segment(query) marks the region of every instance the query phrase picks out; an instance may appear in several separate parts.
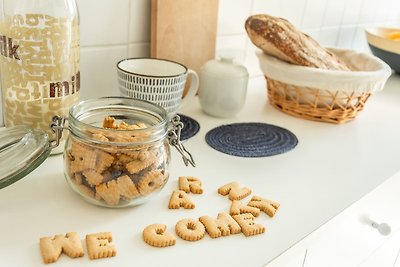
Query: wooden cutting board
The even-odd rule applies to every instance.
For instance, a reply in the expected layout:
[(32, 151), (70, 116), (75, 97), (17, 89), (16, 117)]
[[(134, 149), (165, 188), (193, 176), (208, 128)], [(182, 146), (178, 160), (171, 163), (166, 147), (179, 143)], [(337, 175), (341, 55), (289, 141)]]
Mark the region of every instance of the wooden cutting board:
[(216, 34), (217, 26), (218, 0), (152, 0), (151, 27), (151, 57), (167, 59), (179, 62), (199, 73), (201, 67), (209, 60), (215, 57)]

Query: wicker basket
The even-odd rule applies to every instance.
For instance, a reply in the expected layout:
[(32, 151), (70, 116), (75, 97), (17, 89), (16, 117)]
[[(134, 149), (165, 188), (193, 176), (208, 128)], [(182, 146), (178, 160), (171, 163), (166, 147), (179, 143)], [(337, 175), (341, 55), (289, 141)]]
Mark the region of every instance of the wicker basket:
[(291, 85), (271, 79), (265, 76), (267, 83), (268, 97), (269, 101), (273, 106), (282, 111), (293, 116), (310, 120), (328, 122), (337, 124), (347, 122), (355, 118), (360, 111), (363, 110), (365, 104), (371, 94), (367, 92), (353, 92), (349, 93), (340, 91), (334, 92), (327, 90), (322, 90), (311, 88)]
[(391, 73), (390, 68), (383, 62), (373, 56), (354, 52), (349, 50), (343, 50), (331, 49), (338, 55), (348, 57), (348, 63), (352, 68), (359, 71), (348, 72), (324, 70), (294, 65), (281, 61), (273, 57), (259, 53), (260, 66), (264, 73), (267, 83), (267, 89), (269, 102), (278, 109), (293, 116), (305, 119), (338, 124), (347, 122), (353, 120), (364, 107), (368, 99), (373, 93), (382, 89), (387, 79)]

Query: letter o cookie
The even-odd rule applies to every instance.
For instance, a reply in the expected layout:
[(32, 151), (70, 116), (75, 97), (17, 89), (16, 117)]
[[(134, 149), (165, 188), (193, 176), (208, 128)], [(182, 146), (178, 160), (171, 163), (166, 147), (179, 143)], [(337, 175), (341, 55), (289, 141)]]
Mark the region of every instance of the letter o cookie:
[(197, 241), (203, 238), (205, 234), (205, 228), (203, 224), (196, 220), (190, 219), (183, 219), (178, 222), (177, 223), (175, 229), (178, 236), (184, 240), (189, 241)]

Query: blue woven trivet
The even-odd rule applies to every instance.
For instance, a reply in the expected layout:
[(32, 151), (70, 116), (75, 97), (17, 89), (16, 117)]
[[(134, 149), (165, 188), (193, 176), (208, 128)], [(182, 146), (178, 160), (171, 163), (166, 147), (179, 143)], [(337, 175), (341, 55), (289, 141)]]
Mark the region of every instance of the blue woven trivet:
[(235, 124), (223, 125), (213, 129), (208, 132), (205, 137), (207, 144), (218, 151), (230, 155), (242, 157), (266, 157), (284, 153), (294, 148), (298, 143), (298, 139), (293, 133), (286, 129), (273, 125), (262, 123), (237, 123)]
[(181, 132), (181, 139), (179, 140), (186, 140), (192, 137), (197, 134), (200, 128), (200, 126), (198, 122), (192, 118), (182, 114), (177, 114), (180, 116), (180, 120), (184, 125), (184, 126)]

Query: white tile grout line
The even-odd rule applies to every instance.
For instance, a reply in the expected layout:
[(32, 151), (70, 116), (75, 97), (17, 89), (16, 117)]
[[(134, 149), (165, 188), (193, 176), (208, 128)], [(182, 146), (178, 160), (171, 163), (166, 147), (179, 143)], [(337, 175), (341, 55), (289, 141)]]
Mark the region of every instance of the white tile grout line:
[(326, 19), (329, 4), (329, 0), (327, 0), (326, 2), (325, 0), (325, 5), (324, 9), (323, 18), (322, 24), (319, 28), (320, 33), (319, 34), (319, 38), (321, 35), (322, 29), (325, 25), (325, 17)]
[(344, 26), (343, 24), (344, 16), (347, 6), (349, 3), (349, 1), (345, 1), (345, 3), (343, 7), (343, 9), (341, 13), (340, 25), (339, 23), (338, 28), (338, 32), (336, 36), (335, 44), (336, 48), (338, 45), (340, 33), (341, 33), (342, 29)]
[[(247, 34), (248, 33), (244, 33), (246, 34), (246, 39), (245, 44), (243, 50), (244, 48), (244, 55), (243, 62), (247, 62), (246, 61), (248, 57), (248, 52), (247, 50), (250, 40)], [(251, 0), (251, 3), (249, 12), (249, 16), (251, 16), (254, 6), (254, 0)]]
[(358, 30), (360, 23), (360, 15), (362, 11), (365, 4), (365, 0), (362, 0), (362, 1), (359, 7), (358, 16), (356, 24), (357, 26), (356, 25), (356, 30), (354, 34), (353, 35), (352, 41), (351, 44), (352, 49), (354, 49), (354, 44), (355, 40)]
[(302, 29), (303, 27), (304, 19), (305, 15), (305, 11), (307, 7), (308, 3), (308, 0), (305, 0), (304, 3), (302, 13), (302, 15), (299, 27), (298, 28)]
[[(131, 10), (132, 0), (129, 0), (128, 7), (128, 25), (126, 35), (126, 40), (128, 44), (129, 44), (129, 35), (131, 28), (130, 30), (131, 22)], [(129, 45), (127, 45), (126, 46), (126, 52), (125, 57), (128, 58), (129, 56)]]

